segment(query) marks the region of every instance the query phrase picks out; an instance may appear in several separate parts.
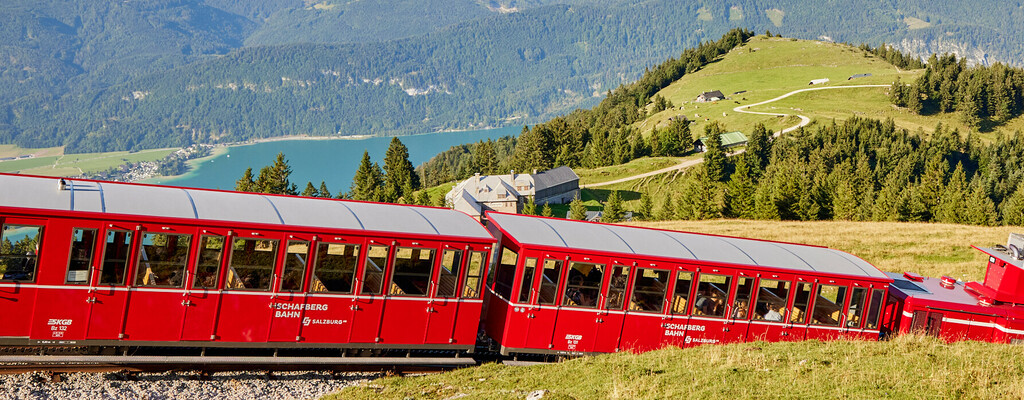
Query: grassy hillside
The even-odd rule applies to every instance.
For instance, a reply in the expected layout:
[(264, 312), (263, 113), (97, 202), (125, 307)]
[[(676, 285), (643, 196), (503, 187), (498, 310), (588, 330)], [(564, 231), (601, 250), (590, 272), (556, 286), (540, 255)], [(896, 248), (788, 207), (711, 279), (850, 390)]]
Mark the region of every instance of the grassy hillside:
[[(548, 390), (545, 399), (722, 398), (1017, 398), (1024, 396), (1024, 361), (1017, 346), (969, 342), (947, 344), (928, 338), (908, 336), (885, 342), (839, 341), (835, 342), (755, 343), (704, 346), (682, 350), (675, 347), (638, 355), (626, 353), (584, 358), (553, 365), (514, 367), (492, 364), (436, 375), (406, 378), (384, 378), (327, 397), (333, 399), (471, 398), (476, 399), (524, 398), (534, 390)], [(824, 222), (715, 221), (672, 221), (637, 224), (643, 226), (825, 245), (855, 254), (885, 270), (914, 271), (931, 277), (946, 274), (969, 281), (982, 278), (985, 256), (968, 246), (1005, 242), (1007, 233), (1022, 228), (1000, 227), (992, 228), (937, 224)]]
[(0, 172), (50, 176), (75, 176), (100, 172), (128, 163), (132, 163), (144, 161), (154, 161), (162, 159), (178, 149), (157, 149), (134, 152), (121, 151), (115, 152), (80, 154), (64, 154), (61, 148), (31, 149), (21, 149), (14, 146), (0, 147), (0, 157), (17, 156), (27, 154), (35, 154), (34, 158), (0, 161)]
[[(659, 113), (638, 124), (639, 128), (646, 131), (658, 126), (665, 126), (669, 118), (682, 114), (697, 122), (690, 127), (693, 132), (702, 132), (707, 119), (721, 121), (728, 131), (737, 130), (749, 132), (758, 121), (775, 131), (797, 124), (799, 120), (793, 117), (789, 118), (735, 113), (732, 108), (772, 99), (795, 90), (808, 88), (810, 80), (825, 78), (830, 80), (825, 86), (840, 86), (890, 84), (899, 76), (904, 82), (916, 78), (922, 71), (902, 71), (878, 57), (851, 46), (825, 42), (759, 36), (750, 40), (746, 45), (733, 50), (720, 60), (693, 74), (688, 74), (658, 93), (672, 102), (677, 107)], [(837, 109), (857, 111), (861, 102), (857, 102), (863, 89), (843, 89), (829, 92), (839, 102), (831, 106)], [(774, 110), (774, 103), (752, 110), (770, 112), (799, 114), (818, 117), (801, 106), (814, 101), (800, 100), (791, 101), (790, 106), (804, 111)], [(698, 103), (694, 101), (701, 92), (721, 90), (730, 99), (713, 103)], [(872, 96), (869, 106), (888, 105), (888, 100), (883, 97), (880, 101)], [(868, 73), (870, 77), (847, 80), (851, 75)]]

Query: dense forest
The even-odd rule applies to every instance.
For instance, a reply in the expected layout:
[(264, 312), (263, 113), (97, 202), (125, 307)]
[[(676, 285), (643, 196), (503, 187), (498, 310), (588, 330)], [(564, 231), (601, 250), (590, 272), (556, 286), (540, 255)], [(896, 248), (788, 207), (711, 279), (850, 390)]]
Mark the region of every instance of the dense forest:
[(988, 66), (977, 65), (969, 67), (964, 59), (951, 54), (939, 56), (932, 55), (928, 60), (924, 74), (908, 85), (897, 81), (890, 93), (890, 97), (894, 105), (908, 108), (912, 111), (921, 114), (948, 113), (957, 112), (966, 124), (978, 128), (987, 129), (1020, 115), (1024, 110), (1024, 69), (1010, 67), (1001, 63)]
[(682, 4), (669, 0), (463, 0), (414, 2), (399, 0), (336, 1), (266, 0), (246, 1), (198, 0), (107, 2), (45, 0), (0, 5), (0, 142), (30, 147), (65, 145), (68, 153), (229, 142), (280, 135), (396, 134), (540, 122), (599, 102), (608, 90), (639, 78), (646, 68), (701, 41), (717, 37), (734, 27), (781, 33), (792, 37), (878, 44), (884, 42), (920, 53), (955, 51), (982, 64), (996, 59), (1018, 65), (1024, 62), (1024, 51), (1016, 40), (1024, 31), (1021, 4), (990, 0), (972, 3), (972, 7), (920, 0), (900, 0), (885, 4), (860, 0), (836, 5), (798, 0), (739, 0), (727, 4), (701, 1)]

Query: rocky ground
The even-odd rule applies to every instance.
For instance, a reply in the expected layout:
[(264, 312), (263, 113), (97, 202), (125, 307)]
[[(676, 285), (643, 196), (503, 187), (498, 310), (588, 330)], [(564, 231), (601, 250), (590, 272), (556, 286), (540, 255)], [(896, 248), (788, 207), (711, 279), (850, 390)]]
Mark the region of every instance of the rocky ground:
[(221, 372), (204, 377), (195, 372), (142, 373), (135, 374), (117, 373), (63, 373), (54, 378), (48, 373), (36, 372), (6, 375), (0, 375), (0, 399), (85, 399), (92, 400), (127, 399), (315, 399), (343, 388), (378, 377), (377, 373), (340, 373), (335, 375), (325, 372), (275, 372), (269, 375), (261, 371), (244, 372)]

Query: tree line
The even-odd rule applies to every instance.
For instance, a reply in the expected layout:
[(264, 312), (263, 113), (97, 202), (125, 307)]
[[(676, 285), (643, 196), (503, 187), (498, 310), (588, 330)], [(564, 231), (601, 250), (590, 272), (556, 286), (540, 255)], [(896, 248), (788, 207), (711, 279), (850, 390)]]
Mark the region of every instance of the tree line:
[(1024, 70), (997, 63), (990, 66), (980, 65), (968, 66), (965, 59), (959, 58), (952, 54), (938, 56), (933, 54), (928, 60), (924, 73), (912, 83), (906, 84), (898, 79), (891, 88), (889, 95), (892, 103), (900, 107), (905, 107), (913, 112), (924, 115), (939, 113), (957, 113), (965, 124), (977, 128), (1006, 122), (1024, 112)]

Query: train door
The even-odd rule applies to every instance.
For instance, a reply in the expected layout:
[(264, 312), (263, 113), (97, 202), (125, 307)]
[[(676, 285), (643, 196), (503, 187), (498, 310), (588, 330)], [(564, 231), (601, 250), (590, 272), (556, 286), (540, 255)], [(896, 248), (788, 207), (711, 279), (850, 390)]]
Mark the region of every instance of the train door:
[(733, 296), (733, 283), (736, 278), (734, 272), (715, 268), (709, 268), (698, 273), (696, 284), (697, 288), (691, 310), (690, 328), (687, 333), (686, 344), (691, 345), (719, 343), (725, 340), (728, 318), (732, 307), (730, 301)]
[(615, 352), (619, 350), (621, 334), (624, 325), (626, 308), (628, 303), (628, 291), (634, 268), (628, 264), (636, 265), (622, 260), (612, 260), (603, 288), (600, 304), (600, 311), (594, 325), (595, 333), (595, 343), (593, 352)]
[[(539, 257), (524, 257), (522, 264), (517, 269), (512, 291), (509, 299), (510, 303), (506, 319), (506, 324), (514, 329), (507, 329), (502, 344), (506, 347), (516, 348), (524, 347), (530, 331), (531, 322), (536, 318), (537, 314), (543, 312), (537, 303), (539, 280), (537, 275), (542, 274), (542, 268), (539, 268)], [(526, 250), (520, 253), (525, 256)]]
[(932, 312), (925, 310), (915, 310), (913, 313), (913, 317), (910, 329), (912, 333), (917, 333), (924, 334), (935, 337), (939, 337), (941, 330), (943, 314), (939, 312)]
[(730, 304), (727, 308), (726, 322), (723, 328), (723, 342), (727, 343), (742, 342), (746, 340), (750, 324), (752, 299), (754, 295), (756, 287), (756, 278), (740, 271), (736, 277), (734, 295)]
[(428, 344), (440, 344), (447, 345), (455, 343), (455, 333), (456, 321), (459, 315), (460, 304), (458, 295), (459, 283), (465, 276), (466, 254), (469, 246), (461, 247), (446, 244), (441, 248), (440, 262), (434, 274), (433, 282), (436, 282), (428, 304), (428, 315), (427, 328), (424, 333), (424, 341)]
[(390, 279), (386, 280), (387, 299), (385, 303), (381, 321), (381, 341), (392, 345), (396, 343), (419, 345), (424, 343), (429, 316), (435, 311), (429, 296), (436, 284), (433, 278), (438, 265), (440, 243), (423, 241), (398, 240), (392, 256), (392, 267), (389, 273)]
[(185, 309), (183, 305), (190, 256), (195, 238), (195, 228), (180, 226), (148, 224), (143, 226), (139, 233), (139, 242), (136, 253), (134, 273), (127, 277), (131, 288), (128, 299), (124, 332), (125, 339), (136, 341), (175, 341), (180, 339)]
[(561, 253), (545, 252), (540, 262), (538, 274), (537, 293), (537, 307), (530, 316), (528, 327), (524, 330), (528, 331), (525, 342), (527, 348), (545, 350), (554, 347), (553, 335), (564, 292), (565, 273), (569, 258), (567, 254)]
[(566, 266), (565, 279), (565, 289), (561, 297), (560, 304), (554, 323), (552, 342), (554, 350), (583, 353), (592, 352), (596, 340), (593, 326), (599, 317), (600, 312), (598, 305), (605, 276), (608, 272), (608, 260), (601, 257), (571, 257)]
[[(34, 284), (38, 281), (39, 267), (39, 253), (42, 243), (45, 220), (6, 218), (0, 220), (0, 307), (7, 322), (0, 325), (0, 337), (29, 337), (31, 329), (32, 313), (36, 305), (36, 288)], [(56, 246), (47, 252), (60, 251)]]
[(277, 268), (272, 286), (274, 293), (271, 297), (270, 307), (273, 311), (271, 315), (269, 342), (297, 342), (302, 340), (301, 335), (302, 322), (313, 309), (319, 311), (327, 308), (326, 304), (318, 302), (309, 304), (304, 289), (314, 246), (312, 235), (289, 234), (283, 252), (283, 257)]
[(349, 341), (353, 324), (354, 303), (357, 274), (361, 252), (366, 247), (362, 241), (341, 237), (335, 237), (316, 242), (308, 288), (308, 303), (317, 305), (308, 307), (302, 320), (301, 336), (303, 341), (336, 343)]
[[(129, 293), (128, 288), (128, 273), (134, 254), (138, 232), (117, 224), (108, 224), (105, 230), (95, 230), (98, 234), (96, 239), (99, 247), (95, 255), (95, 266), (91, 278), (91, 296), (89, 300), (91, 307), (88, 323), (87, 339), (102, 340), (115, 340), (124, 338)], [(87, 236), (74, 232), (75, 240)], [(68, 277), (70, 281), (74, 274), (69, 267)]]
[(477, 334), (482, 328), (483, 301), (481, 300), (484, 277), (487, 272), (487, 261), (491, 246), (470, 245), (464, 255), (467, 259), (461, 284), (460, 295), (453, 336), (455, 344), (464, 345), (475, 345), (477, 338)]
[(780, 334), (779, 341), (799, 341), (804, 340), (807, 336), (807, 325), (809, 321), (809, 309), (814, 291), (814, 284), (798, 277), (793, 282), (793, 298), (790, 308), (786, 312), (783, 317), (786, 322), (784, 327)]
[(845, 330), (846, 317), (844, 312), (851, 296), (851, 292), (848, 283), (834, 280), (827, 280), (817, 284), (812, 299), (811, 311), (808, 313), (809, 323), (807, 330), (807, 339), (831, 340), (841, 336)]
[(357, 279), (359, 283), (356, 287), (358, 294), (353, 298), (351, 307), (352, 313), (352, 321), (350, 341), (357, 343), (380, 343), (382, 317), (387, 289), (385, 285), (393, 244), (390, 240), (370, 239), (365, 244), (367, 249)]
[[(669, 302), (670, 308), (662, 328), (662, 343), (682, 347), (686, 345), (689, 332), (692, 328), (699, 329), (704, 325), (690, 325), (690, 310), (694, 287), (694, 273), (686, 270), (680, 265), (675, 273)], [(623, 333), (624, 339), (628, 332), (624, 329)]]
[(215, 339), (214, 335), (216, 328), (217, 317), (221, 304), (222, 298), (219, 291), (225, 278), (225, 268), (229, 245), (229, 231), (221, 229), (202, 229), (198, 237), (196, 253), (192, 262), (193, 268), (190, 273), (182, 303), (184, 310), (184, 317), (182, 321), (181, 339), (187, 341), (210, 341)]
[(275, 271), (284, 245), (282, 234), (264, 231), (253, 231), (248, 229), (230, 237), (229, 259), (224, 274), (225, 278), (221, 304), (217, 317), (215, 336), (218, 341), (244, 343), (267, 342), (269, 335), (269, 322), (275, 310), (271, 309), (272, 285), (275, 280)]
[(791, 295), (793, 291), (793, 276), (774, 274), (762, 274), (754, 292), (753, 300), (750, 304), (750, 322), (747, 331), (746, 341), (778, 341), (783, 339), (791, 328), (790, 322), (786, 319), (788, 313)]
[(868, 307), (871, 300), (871, 289), (868, 287), (864, 287), (859, 284), (855, 283), (852, 288), (848, 307), (845, 310), (842, 326), (843, 326), (842, 336), (849, 338), (877, 339), (877, 337), (866, 337), (865, 331), (866, 327)]
[(672, 288), (672, 271), (664, 266), (660, 266), (653, 263), (643, 263), (634, 268), (631, 275), (626, 279), (630, 282), (628, 296), (625, 300), (620, 332), (621, 341), (618, 347), (639, 352), (656, 349), (662, 346), (667, 319), (666, 312), (670, 304), (667, 294)]

